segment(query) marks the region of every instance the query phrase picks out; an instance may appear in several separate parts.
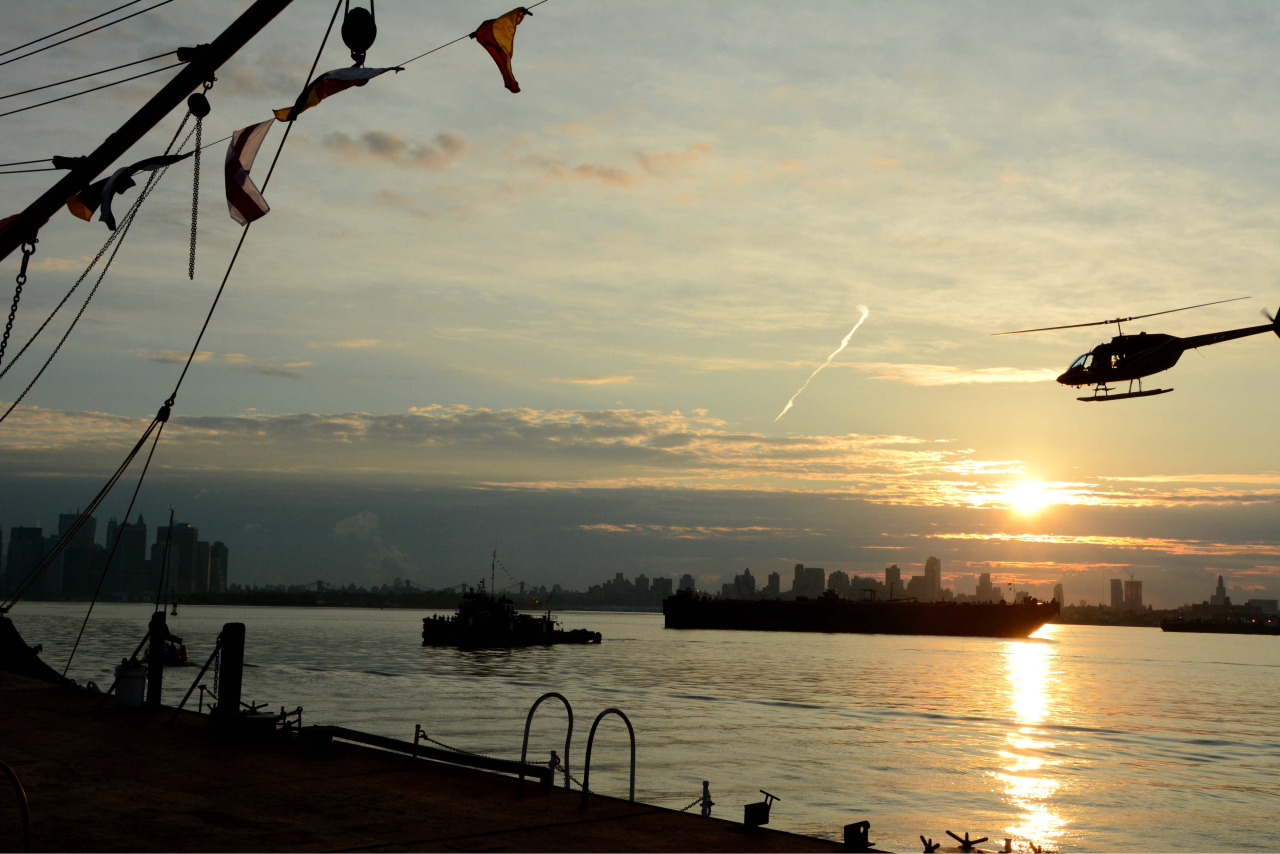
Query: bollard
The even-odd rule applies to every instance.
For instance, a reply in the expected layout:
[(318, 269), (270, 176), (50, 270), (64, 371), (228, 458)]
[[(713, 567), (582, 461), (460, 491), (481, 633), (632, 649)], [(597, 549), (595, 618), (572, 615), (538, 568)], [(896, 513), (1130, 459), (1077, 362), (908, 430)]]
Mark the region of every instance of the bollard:
[(212, 712), (215, 720), (224, 724), (229, 724), (237, 718), (241, 704), (245, 638), (245, 625), (241, 623), (226, 623), (220, 636), (221, 650), (221, 661), (219, 675), (218, 703)]
[(844, 852), (867, 852), (872, 850), (872, 844), (869, 839), (870, 822), (865, 820), (844, 826)]
[(711, 808), (714, 804), (709, 793), (709, 781), (703, 781), (703, 792), (701, 802), (701, 815), (705, 818), (710, 817), (711, 813)]

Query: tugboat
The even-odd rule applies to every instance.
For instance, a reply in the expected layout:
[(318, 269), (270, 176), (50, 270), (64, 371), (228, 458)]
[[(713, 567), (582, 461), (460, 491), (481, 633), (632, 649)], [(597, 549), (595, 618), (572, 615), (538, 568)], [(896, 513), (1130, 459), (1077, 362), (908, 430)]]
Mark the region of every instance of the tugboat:
[(464, 592), (458, 611), (451, 616), (434, 615), (423, 619), (422, 646), (455, 646), (463, 648), (504, 648), (561, 644), (599, 644), (602, 639), (601, 633), (583, 629), (563, 630), (551, 616), (549, 608), (545, 616), (516, 612), (511, 598), (491, 594), (496, 558), (495, 550), (491, 567), (490, 589), (486, 589), (483, 579), (475, 588)]

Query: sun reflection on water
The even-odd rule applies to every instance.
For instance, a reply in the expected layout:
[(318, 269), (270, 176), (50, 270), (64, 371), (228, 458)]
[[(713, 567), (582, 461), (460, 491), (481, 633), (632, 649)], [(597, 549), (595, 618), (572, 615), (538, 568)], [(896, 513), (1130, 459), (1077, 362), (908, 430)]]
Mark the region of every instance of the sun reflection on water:
[(1053, 711), (1054, 695), (1052, 690), (1057, 654), (1054, 645), (1034, 642), (1011, 642), (1006, 649), (1006, 676), (1011, 716), (1017, 727), (1006, 735), (999, 757), (1001, 769), (993, 775), (1003, 787), (1005, 801), (1021, 811), (1015, 820), (1003, 829), (1010, 838), (1028, 842), (1048, 850), (1056, 850), (1067, 821), (1054, 809), (1053, 798), (1060, 785), (1054, 774), (1059, 761), (1051, 755), (1056, 742), (1049, 740), (1050, 733), (1038, 727)]

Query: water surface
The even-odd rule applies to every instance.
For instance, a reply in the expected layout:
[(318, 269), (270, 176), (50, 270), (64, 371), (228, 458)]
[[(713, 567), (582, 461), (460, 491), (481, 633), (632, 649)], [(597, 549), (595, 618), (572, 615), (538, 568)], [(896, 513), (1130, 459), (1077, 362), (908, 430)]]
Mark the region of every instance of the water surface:
[[(565, 613), (558, 615), (566, 627), (601, 630), (606, 641), (599, 645), (471, 652), (420, 646), (421, 612), (396, 610), (182, 607), (169, 626), (185, 639), (193, 660), (204, 663), (224, 622), (244, 622), (247, 630), (245, 701), (303, 709), (304, 723), (339, 724), (411, 741), (416, 723), (441, 744), (506, 758), (519, 758), (527, 710), (546, 691), (560, 692), (571, 702), (575, 717), (570, 769), (579, 780), (590, 723), (606, 708), (619, 708), (631, 720), (637, 736), (637, 799), (679, 809), (695, 800), (708, 779), (717, 816), (741, 821), (743, 804), (761, 799), (761, 788), (778, 796), (769, 827), (841, 840), (843, 824), (869, 819), (873, 844), (889, 850), (919, 851), (919, 834), (949, 841), (945, 831), (1012, 840), (1017, 851), (1031, 843), (1057, 851), (1274, 851), (1280, 802), (1280, 637), (1168, 634), (1143, 628), (1048, 626), (1029, 640), (664, 630), (661, 614)], [(110, 685), (112, 666), (133, 650), (146, 630), (150, 605), (99, 604), (67, 673), (78, 681)], [(61, 672), (85, 614), (84, 604), (21, 603), (11, 616), (29, 643), (44, 643), (44, 659)], [(626, 797), (630, 755), (625, 724), (611, 716), (601, 723), (592, 751), (591, 788), (601, 793)], [(566, 718), (561, 706), (544, 702), (534, 720), (529, 753), (538, 762), (563, 749)], [(168, 670), (163, 701), (176, 705), (195, 679), (196, 668)]]

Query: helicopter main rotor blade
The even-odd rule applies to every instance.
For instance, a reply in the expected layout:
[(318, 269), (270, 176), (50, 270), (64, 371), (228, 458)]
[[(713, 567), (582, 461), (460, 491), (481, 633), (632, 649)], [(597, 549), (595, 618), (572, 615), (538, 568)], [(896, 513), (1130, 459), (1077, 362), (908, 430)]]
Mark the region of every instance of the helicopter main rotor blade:
[(1117, 324), (1145, 318), (1224, 303), (1251, 298), (1246, 296), (1217, 301), (1147, 314), (1101, 321), (1060, 326), (1039, 328), (998, 333), (994, 333), (992, 337), (1003, 335), (1046, 331), (1102, 325)]

